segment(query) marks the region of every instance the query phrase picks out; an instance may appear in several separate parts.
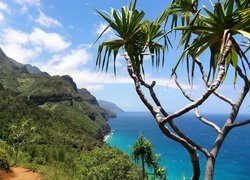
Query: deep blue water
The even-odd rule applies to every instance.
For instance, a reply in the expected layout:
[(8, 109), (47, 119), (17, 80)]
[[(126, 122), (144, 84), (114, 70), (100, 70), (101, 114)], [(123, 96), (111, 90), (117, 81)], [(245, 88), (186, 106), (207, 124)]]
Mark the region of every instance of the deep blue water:
[[(167, 168), (167, 178), (170, 180), (178, 180), (183, 179), (184, 175), (188, 179), (191, 177), (192, 169), (188, 153), (181, 145), (167, 138), (161, 133), (152, 116), (148, 113), (126, 113), (128, 112), (119, 114), (117, 118), (109, 120), (109, 124), (113, 130), (113, 135), (106, 140), (108, 144), (122, 150), (131, 155), (130, 148), (135, 142), (138, 137), (141, 133), (152, 142), (156, 153), (161, 154), (161, 164)], [(216, 169), (214, 179), (217, 180), (250, 180), (250, 125), (234, 128), (226, 139), (219, 153), (216, 163)], [(216, 134), (212, 128), (206, 126), (191, 115), (187, 115), (175, 120), (176, 122), (182, 130), (194, 140), (205, 147), (209, 150), (216, 137)], [(223, 124), (227, 116), (225, 115), (217, 115), (206, 115), (205, 117), (214, 121), (221, 125)], [(205, 158), (203, 154), (199, 152), (202, 175), (201, 178), (203, 180), (205, 163)], [(244, 120), (249, 117), (249, 113), (248, 115), (241, 115), (237, 118), (240, 120)]]

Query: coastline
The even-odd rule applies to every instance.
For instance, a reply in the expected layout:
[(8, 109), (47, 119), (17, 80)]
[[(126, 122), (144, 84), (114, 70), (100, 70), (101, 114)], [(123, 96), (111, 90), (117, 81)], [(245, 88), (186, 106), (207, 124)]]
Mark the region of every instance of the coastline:
[(110, 130), (110, 132), (104, 136), (103, 141), (107, 143), (107, 141), (113, 134), (114, 130)]

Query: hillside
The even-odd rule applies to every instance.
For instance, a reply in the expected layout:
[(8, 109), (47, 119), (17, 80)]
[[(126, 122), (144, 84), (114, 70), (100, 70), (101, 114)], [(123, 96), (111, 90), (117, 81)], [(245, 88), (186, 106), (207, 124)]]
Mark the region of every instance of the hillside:
[[(33, 74), (29, 73), (26, 66), (22, 66), (12, 61), (1, 51), (0, 58), (0, 71), (1, 77), (0, 81), (4, 88), (8, 89), (19, 94), (19, 96), (23, 96), (32, 101), (41, 108), (45, 110), (55, 113), (60, 113), (64, 114), (64, 118), (72, 119), (74, 116), (76, 120), (80, 121), (85, 124), (83, 128), (88, 132), (95, 136), (102, 138), (103, 134), (106, 130), (103, 130), (108, 126), (106, 122), (105, 117), (102, 115), (103, 111), (98, 105), (93, 105), (84, 100), (81, 96), (77, 91), (76, 85), (73, 81), (73, 79), (68, 76), (50, 76), (46, 73)], [(90, 126), (91, 128), (87, 127)]]
[[(16, 163), (22, 166), (26, 166), (32, 169), (36, 169), (42, 173), (46, 179), (57, 178), (62, 179), (69, 179), (73, 177), (76, 179), (82, 179), (80, 174), (77, 174), (78, 168), (86, 166), (79, 158), (82, 153), (89, 153), (93, 150), (99, 147), (103, 147), (103, 153), (111, 151), (116, 154), (116, 150), (109, 149), (102, 141), (103, 137), (111, 130), (106, 121), (105, 111), (96, 103), (92, 100), (94, 97), (86, 90), (79, 90), (73, 80), (70, 76), (51, 76), (35, 67), (31, 66), (23, 65), (7, 57), (4, 52), (0, 49), (0, 142), (0, 152), (3, 150), (7, 152), (11, 164)], [(136, 171), (132, 162), (126, 155), (122, 155), (127, 161), (124, 165), (129, 165), (128, 171), (123, 174)], [(24, 131), (25, 136), (20, 139), (16, 138), (13, 128), (17, 131)], [(32, 138), (32, 143), (21, 143), (26, 141), (26, 138)], [(28, 134), (35, 129), (34, 134), (30, 135)], [(51, 174), (47, 173), (50, 171), (54, 172)], [(118, 156), (111, 156), (116, 159)], [(98, 166), (99, 161), (94, 166)], [(89, 170), (85, 168), (84, 172)], [(15, 154), (20, 151), (15, 157)]]
[(122, 109), (115, 104), (114, 103), (102, 100), (98, 100), (98, 104), (101, 105), (99, 106), (110, 111), (114, 112), (115, 113), (119, 113), (124, 112)]

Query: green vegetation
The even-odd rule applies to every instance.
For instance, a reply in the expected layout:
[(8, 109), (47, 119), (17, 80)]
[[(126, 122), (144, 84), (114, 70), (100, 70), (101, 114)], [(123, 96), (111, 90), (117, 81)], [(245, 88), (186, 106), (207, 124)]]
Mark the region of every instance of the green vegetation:
[[(127, 7), (122, 7), (120, 11), (112, 8), (111, 13), (104, 11), (96, 11), (108, 24), (97, 40), (110, 28), (116, 33), (117, 39), (112, 40), (100, 43), (96, 63), (96, 67), (107, 72), (111, 62), (110, 57), (114, 58), (114, 73), (116, 73), (115, 61), (119, 53), (123, 54), (127, 65), (128, 74), (132, 78), (137, 93), (141, 100), (151, 113), (155, 119), (161, 131), (164, 135), (180, 144), (186, 149), (190, 156), (190, 160), (193, 170), (193, 175), (191, 179), (196, 180), (200, 178), (200, 164), (197, 150), (204, 154), (207, 159), (205, 171), (205, 180), (212, 180), (215, 170), (216, 159), (221, 148), (227, 136), (234, 128), (245, 125), (250, 124), (250, 120), (248, 119), (237, 122), (236, 119), (242, 104), (249, 92), (250, 88), (249, 70), (250, 66), (248, 58), (250, 48), (249, 44), (250, 34), (250, 7), (249, 0), (233, 0), (217, 1), (213, 4), (214, 0), (209, 2), (213, 5), (208, 9), (197, 0), (173, 0), (163, 13), (154, 21), (146, 20), (144, 11), (137, 9), (136, 4), (137, 0), (133, 0)], [(164, 66), (166, 48), (168, 50), (173, 47), (171, 43), (175, 38), (177, 47), (181, 52), (179, 59), (175, 60), (175, 66), (171, 68), (171, 73), (175, 78), (176, 85), (184, 96), (182, 97), (191, 103), (172, 112), (166, 109), (158, 96), (155, 92), (156, 81), (146, 82), (145, 77), (145, 70), (151, 68), (144, 68), (144, 59), (145, 55), (150, 55), (152, 59), (152, 65), (157, 67)], [(217, 135), (210, 149), (203, 147), (192, 140), (183, 132), (179, 128), (175, 121), (175, 119), (193, 110), (197, 120), (214, 129)], [(227, 104), (231, 109), (227, 117), (224, 121), (224, 125), (217, 125), (213, 120), (205, 119), (199, 112), (199, 108), (214, 98), (219, 98), (221, 102)], [(178, 74), (184, 75), (178, 72), (180, 62), (186, 62), (188, 82), (192, 88), (194, 78), (200, 78), (206, 88), (196, 99), (187, 93), (178, 80)], [(241, 88), (240, 93), (235, 96), (227, 97), (217, 91), (219, 87), (223, 87), (227, 74), (233, 74), (233, 84), (235, 85), (238, 79), (242, 81), (236, 88)], [(180, 37), (170, 37), (174, 35), (180, 34)], [(237, 100), (231, 100), (232, 97)], [(171, 62), (173, 58), (171, 55)]]
[(13, 148), (13, 149), (15, 152), (15, 163), (17, 163), (19, 150), (23, 145), (30, 143), (35, 142), (36, 138), (36, 128), (31, 126), (28, 120), (22, 120), (17, 124), (12, 124), (10, 128), (10, 137)]
[(80, 166), (76, 169), (80, 170), (76, 173), (82, 175), (78, 178), (82, 179), (86, 178), (87, 179), (91, 179), (95, 180), (102, 179), (140, 179), (140, 173), (133, 164), (129, 156), (124, 154), (120, 151), (112, 148), (106, 148), (108, 147), (104, 148), (96, 148), (92, 151), (90, 153), (88, 152), (80, 154), (82, 155), (78, 158), (77, 165)]
[(153, 147), (150, 141), (144, 137), (145, 136), (140, 135), (136, 142), (134, 146), (131, 147), (132, 152), (132, 156), (136, 163), (140, 163), (139, 162), (140, 159), (142, 170), (142, 175), (143, 179), (148, 179), (147, 174), (145, 168), (145, 164), (151, 169), (153, 168), (154, 170), (153, 179), (159, 178), (160, 179), (166, 179), (166, 175), (165, 168), (163, 167), (159, 167), (159, 163), (158, 163), (160, 156), (159, 154), (154, 154), (153, 149)]
[(6, 151), (4, 149), (0, 148), (0, 170), (2, 170), (9, 171), (10, 169), (10, 165), (8, 159), (8, 155)]
[[(95, 99), (87, 90), (83, 91), (77, 89), (73, 81), (70, 77), (50, 76), (46, 73), (34, 74), (29, 74), (25, 68), (21, 69), (13, 64), (4, 53), (0, 50), (0, 125), (0, 168), (8, 170), (10, 165), (14, 165), (26, 167), (41, 172), (44, 180), (63, 179), (85, 179), (85, 177), (103, 177), (109, 174), (110, 177), (120, 177), (120, 179), (138, 179), (138, 171), (130, 158), (120, 151), (108, 147), (103, 141), (104, 135), (109, 132), (110, 128), (107, 124), (105, 116), (105, 110), (99, 107)], [(101, 167), (100, 171), (95, 167)]]

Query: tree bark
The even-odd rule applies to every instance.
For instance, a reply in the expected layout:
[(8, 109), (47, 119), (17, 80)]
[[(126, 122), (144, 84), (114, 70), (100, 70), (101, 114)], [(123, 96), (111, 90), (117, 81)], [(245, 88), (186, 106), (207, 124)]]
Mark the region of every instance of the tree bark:
[(199, 160), (199, 156), (196, 151), (192, 152), (188, 152), (190, 153), (192, 165), (194, 174), (193, 175), (191, 179), (194, 180), (199, 180), (200, 174), (200, 167)]
[(212, 180), (213, 178), (214, 172), (215, 158), (211, 157), (210, 156), (207, 160), (206, 165), (206, 169), (205, 176), (204, 180)]
[(173, 133), (166, 127), (164, 121), (163, 123), (163, 119), (160, 114), (160, 110), (159, 109), (155, 110), (151, 104), (149, 103), (147, 99), (143, 93), (141, 89), (141, 83), (139, 78), (135, 73), (134, 71), (132, 62), (128, 53), (124, 47), (124, 56), (127, 62), (127, 69), (130, 76), (133, 79), (136, 90), (137, 93), (144, 104), (148, 109), (154, 117), (157, 123), (163, 134), (164, 134), (171, 139), (181, 144), (186, 148), (190, 155), (193, 168), (193, 173), (192, 180), (198, 180), (200, 175), (200, 167), (198, 155), (196, 151), (196, 147), (191, 145), (187, 140)]
[(145, 156), (141, 155), (142, 167), (142, 174), (143, 180), (145, 180), (145, 163), (144, 165), (145, 161), (144, 163), (144, 157)]

